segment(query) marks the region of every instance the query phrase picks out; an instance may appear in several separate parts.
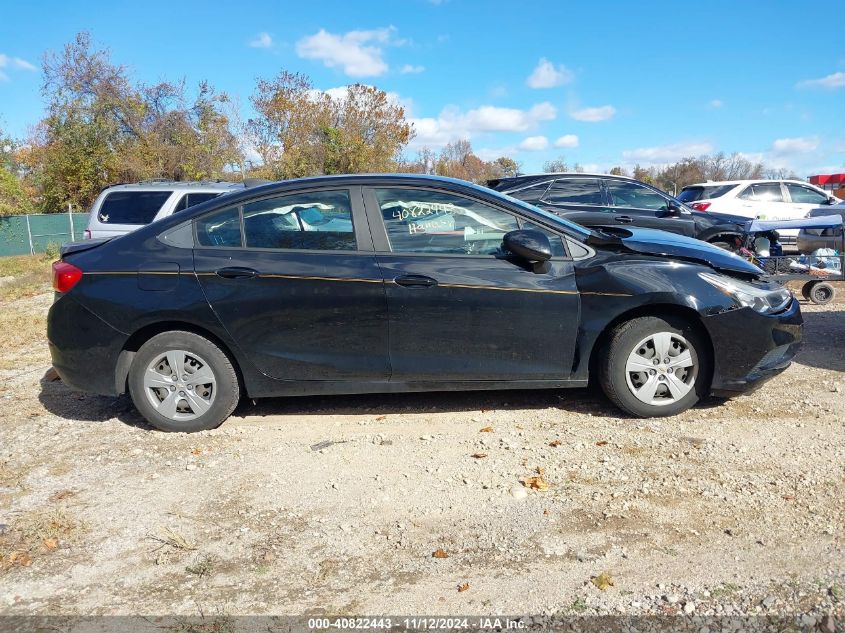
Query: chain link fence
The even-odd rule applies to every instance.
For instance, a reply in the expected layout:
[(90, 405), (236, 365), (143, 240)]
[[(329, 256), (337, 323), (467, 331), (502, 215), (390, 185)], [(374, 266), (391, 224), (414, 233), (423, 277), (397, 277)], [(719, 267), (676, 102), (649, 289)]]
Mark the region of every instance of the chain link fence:
[(59, 246), (63, 243), (82, 239), (88, 220), (88, 213), (65, 213), (59, 213), (0, 216), (0, 256), (44, 253)]

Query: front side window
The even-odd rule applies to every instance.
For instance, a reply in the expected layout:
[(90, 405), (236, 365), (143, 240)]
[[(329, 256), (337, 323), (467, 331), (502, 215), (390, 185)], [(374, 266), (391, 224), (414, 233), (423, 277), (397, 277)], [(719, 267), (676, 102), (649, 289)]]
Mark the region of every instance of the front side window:
[(543, 201), (554, 204), (569, 204), (602, 205), (603, 201), (600, 180), (596, 178), (568, 178), (556, 180), (544, 195)]
[(238, 207), (233, 207), (199, 217), (196, 221), (197, 245), (208, 247), (240, 247), (242, 243), (241, 234), (240, 213)]
[(827, 202), (827, 196), (816, 191), (808, 187), (792, 183), (786, 183), (787, 190), (788, 190), (793, 203), (801, 203), (821, 205)]
[(552, 256), (555, 257), (566, 257), (566, 251), (564, 247), (562, 238), (558, 235), (541, 226), (529, 221), (524, 221), (522, 229), (529, 229), (538, 231), (544, 234), (548, 237), (550, 243)]
[(490, 255), (500, 253), (504, 234), (519, 228), (515, 216), (478, 201), (438, 191), (402, 188), (375, 189), (392, 252), (412, 253)]
[(748, 186), (743, 192), (738, 195), (738, 198), (755, 201), (770, 202), (783, 202), (782, 191), (779, 183), (760, 183)]
[(292, 194), (249, 203), (243, 206), (243, 222), (246, 248), (319, 250), (357, 250), (357, 245), (353, 225), (349, 193), (344, 190)]
[(534, 185), (508, 193), (507, 195), (520, 200), (533, 203), (539, 201), (549, 187), (550, 183), (547, 181), (542, 183)]
[(115, 191), (107, 194), (98, 211), (98, 218), (101, 223), (116, 224), (145, 225), (151, 223), (166, 201), (172, 195), (172, 191)]
[(668, 204), (667, 199), (648, 187), (633, 182), (621, 181), (608, 181), (607, 186), (612, 198), (614, 206), (658, 210), (664, 210), (668, 209)]

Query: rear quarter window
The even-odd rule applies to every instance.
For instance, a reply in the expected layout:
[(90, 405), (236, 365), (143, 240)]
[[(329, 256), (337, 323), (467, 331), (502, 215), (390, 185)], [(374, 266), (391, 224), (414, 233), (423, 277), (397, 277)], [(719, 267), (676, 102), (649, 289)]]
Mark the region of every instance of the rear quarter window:
[(706, 186), (695, 186), (685, 187), (678, 196), (678, 200), (684, 203), (707, 199), (712, 199), (720, 197), (724, 195), (737, 185), (730, 185)]
[(153, 220), (173, 192), (167, 191), (116, 191), (107, 194), (101, 205), (97, 215), (99, 222), (106, 224), (118, 224), (141, 225), (149, 224)]

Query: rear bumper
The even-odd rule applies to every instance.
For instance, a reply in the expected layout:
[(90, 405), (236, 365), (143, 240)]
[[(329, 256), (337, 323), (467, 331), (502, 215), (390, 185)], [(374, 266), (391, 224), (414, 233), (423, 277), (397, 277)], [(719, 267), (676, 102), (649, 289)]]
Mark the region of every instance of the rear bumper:
[(74, 389), (105, 395), (118, 395), (124, 389), (116, 384), (116, 368), (121, 355), (122, 347), (128, 336), (107, 324), (68, 295), (58, 297), (50, 309), (48, 316), (47, 336), (53, 365), (63, 382)]
[(762, 315), (749, 308), (745, 308), (707, 317), (704, 321), (710, 335), (714, 350), (714, 373), (710, 391), (716, 396), (729, 397), (757, 389), (766, 381), (786, 369), (799, 350), (802, 342), (803, 319), (798, 301), (794, 299), (787, 310), (776, 315)]

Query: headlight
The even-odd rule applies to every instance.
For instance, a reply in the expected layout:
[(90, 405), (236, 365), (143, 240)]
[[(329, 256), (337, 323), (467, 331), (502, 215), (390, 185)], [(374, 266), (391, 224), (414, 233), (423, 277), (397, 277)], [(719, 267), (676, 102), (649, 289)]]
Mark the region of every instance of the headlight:
[(792, 294), (788, 289), (781, 287), (775, 289), (763, 288), (722, 275), (709, 273), (699, 273), (700, 277), (713, 286), (736, 301), (740, 306), (749, 307), (760, 313), (765, 314), (777, 312), (785, 308), (792, 299)]

